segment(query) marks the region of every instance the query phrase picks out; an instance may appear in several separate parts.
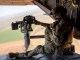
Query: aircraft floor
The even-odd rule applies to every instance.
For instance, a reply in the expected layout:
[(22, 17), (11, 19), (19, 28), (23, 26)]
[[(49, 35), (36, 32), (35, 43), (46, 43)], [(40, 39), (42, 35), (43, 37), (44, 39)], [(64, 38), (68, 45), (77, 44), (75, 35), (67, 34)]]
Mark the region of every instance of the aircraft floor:
[(14, 59), (9, 59), (8, 56), (9, 55), (2, 55), (0, 56), (0, 60), (76, 60), (80, 60), (80, 55), (75, 53), (74, 54), (74, 55), (61, 56), (58, 56), (58, 59), (55, 59), (57, 58), (53, 55), (44, 55), (40, 54), (35, 56), (32, 58), (26, 58)]

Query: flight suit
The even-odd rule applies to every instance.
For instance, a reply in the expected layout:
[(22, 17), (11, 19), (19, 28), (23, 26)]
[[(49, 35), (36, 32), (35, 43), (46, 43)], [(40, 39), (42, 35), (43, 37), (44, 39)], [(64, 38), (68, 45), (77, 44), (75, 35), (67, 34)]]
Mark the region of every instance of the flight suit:
[(36, 48), (29, 52), (28, 51), (28, 55), (29, 57), (40, 53), (45, 54), (54, 54), (54, 53), (57, 47), (58, 50), (58, 46), (60, 50), (64, 50), (64, 49), (69, 47), (71, 45), (72, 41), (72, 34), (73, 24), (72, 20), (71, 20), (66, 16), (65, 16), (60, 19), (60, 20), (53, 23), (46, 27), (45, 32), (45, 43), (42, 47), (42, 45), (38, 45)]

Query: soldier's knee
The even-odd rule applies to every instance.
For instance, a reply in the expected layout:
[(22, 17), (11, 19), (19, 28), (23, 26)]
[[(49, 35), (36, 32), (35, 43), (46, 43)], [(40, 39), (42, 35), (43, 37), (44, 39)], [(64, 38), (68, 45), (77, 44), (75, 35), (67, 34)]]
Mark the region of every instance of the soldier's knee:
[(42, 45), (38, 45), (35, 49), (35, 52), (40, 53), (44, 53), (44, 50)]

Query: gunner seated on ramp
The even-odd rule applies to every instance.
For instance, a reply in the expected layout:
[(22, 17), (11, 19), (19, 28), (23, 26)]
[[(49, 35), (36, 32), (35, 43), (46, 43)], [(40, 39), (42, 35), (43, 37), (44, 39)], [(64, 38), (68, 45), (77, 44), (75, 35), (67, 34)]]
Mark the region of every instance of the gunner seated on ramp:
[(68, 54), (72, 54), (72, 51), (71, 50), (67, 50), (73, 45), (71, 45), (72, 41), (72, 36), (73, 24), (73, 20), (70, 19), (70, 18), (66, 16), (67, 11), (66, 8), (65, 8), (61, 6), (57, 6), (57, 7), (53, 9), (52, 15), (55, 21), (56, 22), (51, 23), (53, 24), (44, 23), (40, 22), (35, 19), (34, 22), (34, 24), (38, 25), (42, 25), (42, 26), (46, 27), (45, 34), (45, 43), (42, 47), (42, 45), (39, 45), (34, 49), (30, 51), (28, 51), (27, 50), (26, 55), (28, 55), (28, 57), (30, 57), (41, 53), (42, 54), (55, 54), (56, 51), (56, 54), (66, 54), (65, 52), (69, 53)]

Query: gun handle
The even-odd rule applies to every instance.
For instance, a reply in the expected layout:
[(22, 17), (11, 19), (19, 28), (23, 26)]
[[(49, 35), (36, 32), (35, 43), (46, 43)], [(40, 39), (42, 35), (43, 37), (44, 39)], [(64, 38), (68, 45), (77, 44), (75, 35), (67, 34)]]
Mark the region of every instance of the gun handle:
[(26, 50), (27, 50), (30, 44), (30, 37), (29, 32), (25, 32), (27, 33), (24, 33), (24, 37), (25, 43), (24, 45)]

